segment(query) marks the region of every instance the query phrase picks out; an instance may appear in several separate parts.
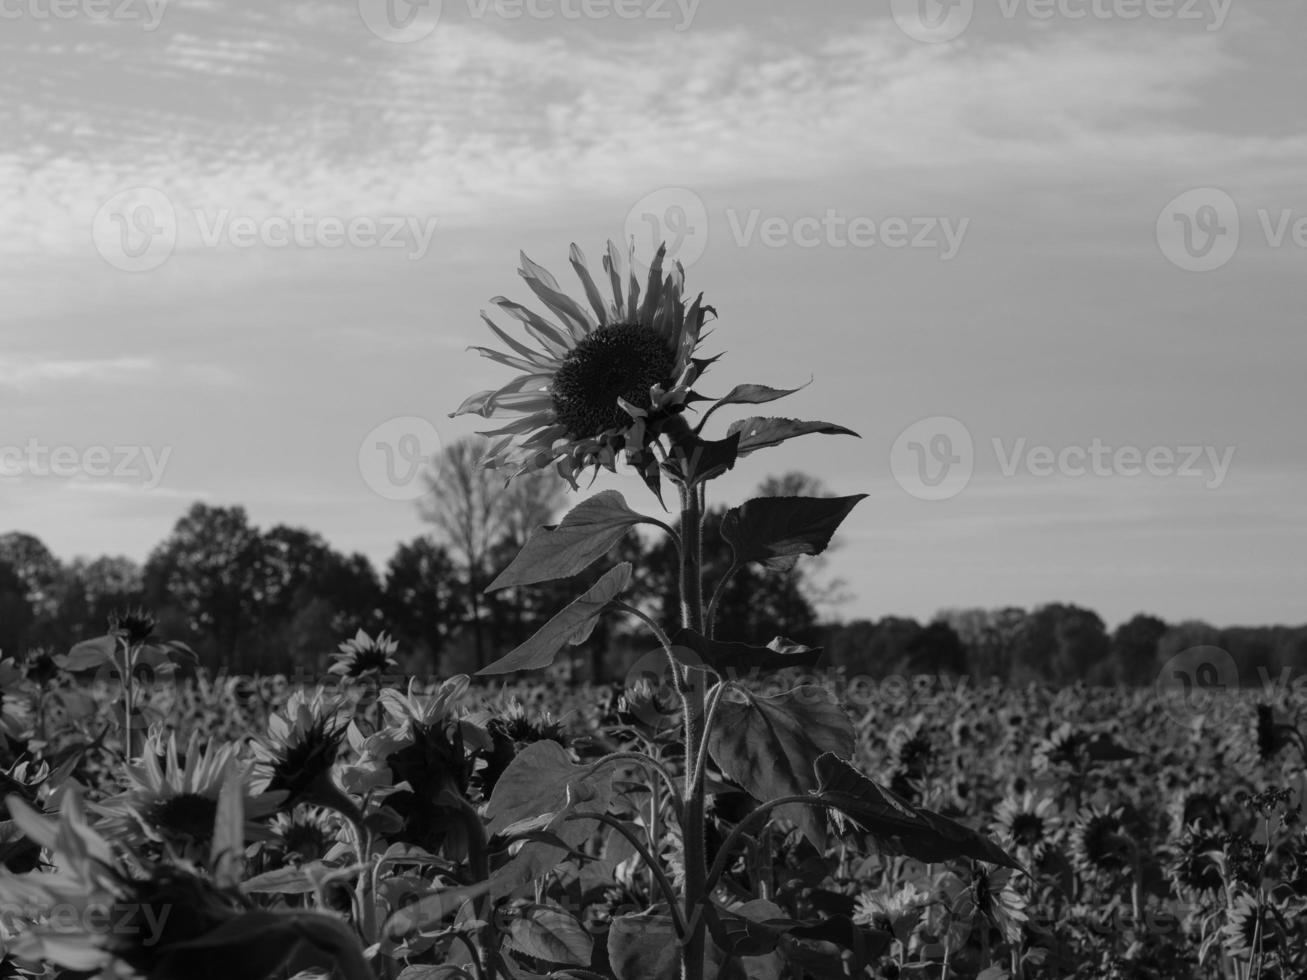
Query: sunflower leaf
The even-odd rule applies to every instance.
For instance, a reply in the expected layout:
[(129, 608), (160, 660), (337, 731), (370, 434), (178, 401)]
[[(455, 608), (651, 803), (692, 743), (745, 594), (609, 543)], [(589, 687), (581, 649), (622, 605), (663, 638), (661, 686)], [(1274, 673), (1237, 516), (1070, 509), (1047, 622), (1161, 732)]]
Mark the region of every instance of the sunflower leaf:
[(727, 512), (722, 521), (720, 534), (731, 545), (736, 563), (759, 562), (778, 568), (791, 567), (799, 555), (818, 555), (827, 548), (834, 533), (856, 504), (868, 495), (859, 495), (831, 498), (803, 497), (772, 497), (754, 498)]
[(632, 574), (632, 563), (623, 562), (606, 572), (592, 587), (557, 614), (529, 639), (494, 663), (478, 671), (478, 676), (501, 674), (522, 670), (542, 669), (552, 665), (563, 646), (580, 644), (589, 637), (600, 614), (607, 605), (629, 585)]
[[(709, 751), (720, 770), (759, 802), (785, 796), (805, 794), (818, 788), (813, 766), (820, 756), (851, 757), (854, 750), (854, 730), (847, 714), (824, 689), (809, 684), (768, 698), (732, 688), (719, 704), (712, 731), (707, 734)], [(776, 812), (796, 823), (815, 846), (824, 847), (826, 822), (820, 811), (802, 804), (788, 804)]]
[[(487, 808), (487, 832), (493, 836), (503, 834), (515, 824), (545, 814), (557, 814), (584, 803), (587, 810), (605, 811), (612, 796), (612, 772), (591, 771), (592, 767), (575, 764), (556, 741), (546, 740), (530, 744), (517, 755), (497, 781)], [(576, 846), (590, 835), (593, 828), (580, 821), (570, 821), (561, 825), (556, 832), (569, 846)]]
[(1022, 871), (1022, 866), (989, 838), (947, 817), (913, 805), (871, 780), (838, 755), (829, 753), (818, 757), (814, 767), (819, 783), (818, 797), (851, 819), (863, 834), (876, 842), (884, 852), (895, 855), (902, 854), (927, 863), (963, 858), (971, 858)]
[(676, 980), (680, 975), (679, 953), (681, 948), (673, 921), (669, 916), (648, 912), (613, 917), (608, 930), (607, 949), (613, 974), (620, 980)]
[(651, 520), (632, 510), (618, 491), (608, 490), (587, 499), (567, 513), (559, 525), (545, 525), (533, 531), (522, 550), (486, 589), (487, 593), (510, 587), (528, 585), (571, 577), (583, 571), (609, 551), (633, 526)]
[(521, 953), (546, 963), (586, 967), (590, 965), (593, 952), (593, 941), (576, 919), (561, 909), (544, 905), (532, 905), (518, 912), (510, 921), (506, 940), (509, 947)]
[(776, 446), (790, 439), (809, 434), (851, 435), (858, 438), (857, 433), (845, 427), (830, 423), (817, 421), (804, 421), (795, 419), (774, 417), (752, 417), (732, 423), (728, 428), (728, 435), (737, 432), (741, 433), (738, 454), (741, 458), (756, 450)]
[(671, 458), (668, 464), (678, 480), (688, 486), (693, 486), (720, 476), (734, 467), (738, 454), (739, 434), (735, 433), (721, 440), (704, 440), (691, 434), (681, 436), (673, 443)]
[(806, 383), (794, 389), (781, 389), (759, 384), (745, 384), (736, 386), (725, 396), (718, 400), (706, 411), (697, 427), (697, 431), (701, 431), (713, 412), (723, 406), (743, 404), (762, 404), (781, 399), (802, 390), (812, 383), (811, 379)]
[(809, 648), (779, 636), (764, 647), (746, 643), (711, 640), (695, 630), (685, 628), (676, 632), (671, 638), (674, 654), (680, 647), (695, 654), (681, 661), (684, 665), (701, 669), (706, 667), (721, 676), (736, 679), (756, 671), (771, 671), (794, 667), (810, 668), (816, 665), (822, 652), (822, 648)]

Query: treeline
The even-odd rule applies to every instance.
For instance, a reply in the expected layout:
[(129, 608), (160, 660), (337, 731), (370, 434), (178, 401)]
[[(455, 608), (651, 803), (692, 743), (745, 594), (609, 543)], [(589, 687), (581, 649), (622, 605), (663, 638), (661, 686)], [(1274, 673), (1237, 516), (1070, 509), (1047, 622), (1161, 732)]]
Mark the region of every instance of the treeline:
[(1232, 655), (1242, 686), (1255, 687), (1307, 674), (1307, 626), (1285, 626), (1220, 628), (1195, 620), (1171, 624), (1149, 614), (1138, 614), (1109, 631), (1095, 611), (1056, 602), (1029, 611), (1014, 606), (998, 609), (947, 609), (925, 624), (909, 618), (887, 617), (878, 621), (859, 620), (827, 627), (825, 637), (829, 662), (851, 674), (881, 679), (893, 675), (952, 674), (982, 681), (995, 677), (1015, 686), (1038, 682), (1060, 686), (1081, 682), (1093, 685), (1152, 685), (1173, 657), (1197, 647), (1216, 647)]
[[(402, 644), (405, 670), (419, 676), (475, 671), (523, 641), (598, 578), (605, 564), (565, 582), (485, 594), (485, 587), (515, 556), (531, 530), (558, 511), (545, 483), (533, 494), (531, 480), (515, 482), (513, 491), (500, 496), (502, 480), (495, 477), (486, 493), (468, 493), (469, 499), (441, 513), (431, 502), (422, 511), (433, 530), (400, 545), (380, 571), (362, 554), (342, 554), (311, 530), (283, 525), (262, 529), (252, 524), (244, 508), (195, 503), (141, 565), (121, 555), (61, 562), (37, 537), (19, 532), (0, 536), (0, 652), (21, 656), (36, 650), (59, 654), (78, 641), (103, 634), (112, 613), (142, 606), (156, 616), (158, 635), (190, 644), (205, 667), (243, 673), (318, 673), (340, 641), (360, 630), (388, 632)], [(721, 634), (765, 644), (779, 632), (811, 645), (821, 638), (816, 605), (830, 594), (815, 584), (812, 567), (787, 570), (744, 569), (734, 577), (717, 604)], [(613, 551), (612, 559), (632, 561), (639, 572), (626, 601), (659, 616), (677, 615), (676, 551), (664, 535), (630, 535)], [(577, 675), (601, 681), (615, 678), (647, 646), (635, 624), (609, 616), (575, 653)], [(729, 550), (718, 530), (723, 509), (710, 513), (705, 531), (709, 573), (718, 575), (729, 565)]]
[[(419, 502), (419, 515), (430, 529), (397, 547), (381, 570), (360, 554), (341, 554), (312, 530), (284, 525), (259, 529), (241, 507), (194, 504), (141, 564), (117, 555), (61, 562), (36, 536), (15, 532), (0, 536), (0, 652), (21, 657), (33, 651), (62, 652), (79, 641), (102, 634), (112, 612), (144, 606), (157, 618), (159, 635), (189, 643), (205, 667), (243, 673), (318, 673), (337, 644), (360, 629), (388, 632), (400, 642), (406, 671), (421, 676), (476, 671), (523, 641), (598, 578), (606, 563), (563, 583), (485, 593), (486, 586), (505, 568), (537, 526), (556, 520), (568, 503), (559, 480), (547, 472), (512, 480), (479, 467), (480, 444), (467, 440), (450, 445), (424, 476), (428, 492)], [(1232, 655), (1245, 686), (1307, 671), (1307, 627), (1217, 628), (1195, 621), (1172, 624), (1142, 613), (1110, 631), (1094, 611), (1065, 603), (1025, 609), (948, 609), (926, 623), (899, 617), (839, 622), (834, 613), (847, 598), (839, 581), (828, 579), (821, 557), (803, 559), (789, 569), (749, 566), (737, 572), (714, 600), (718, 637), (764, 645), (777, 636), (825, 649), (824, 663), (862, 676), (948, 674), (1013, 683), (1151, 684), (1171, 657), (1197, 646), (1217, 646)], [(609, 557), (632, 562), (637, 573), (625, 601), (669, 623), (678, 617), (675, 546), (661, 532), (627, 535)], [(636, 624), (611, 615), (573, 653), (574, 676), (599, 681), (618, 679), (633, 660), (650, 650)], [(704, 579), (711, 587), (731, 565), (729, 548), (719, 532), (724, 507), (706, 514)], [(819, 482), (799, 472), (764, 480), (758, 495), (830, 495)]]

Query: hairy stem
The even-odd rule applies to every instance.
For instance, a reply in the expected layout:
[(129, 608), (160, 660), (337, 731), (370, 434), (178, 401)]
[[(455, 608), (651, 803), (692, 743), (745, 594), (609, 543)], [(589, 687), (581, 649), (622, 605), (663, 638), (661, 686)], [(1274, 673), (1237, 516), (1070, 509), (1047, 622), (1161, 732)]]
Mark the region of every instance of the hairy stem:
[[(703, 775), (697, 763), (704, 737), (705, 707), (705, 685), (695, 684), (686, 671), (682, 685), (685, 733), (685, 808), (682, 823), (685, 872), (684, 920), (693, 924), (682, 952), (682, 980), (703, 980), (706, 948), (705, 921), (699, 910), (707, 901)], [(702, 542), (704, 499), (702, 487), (682, 487), (681, 492), (681, 533), (680, 594), (683, 627), (703, 633), (704, 627), (702, 576)]]

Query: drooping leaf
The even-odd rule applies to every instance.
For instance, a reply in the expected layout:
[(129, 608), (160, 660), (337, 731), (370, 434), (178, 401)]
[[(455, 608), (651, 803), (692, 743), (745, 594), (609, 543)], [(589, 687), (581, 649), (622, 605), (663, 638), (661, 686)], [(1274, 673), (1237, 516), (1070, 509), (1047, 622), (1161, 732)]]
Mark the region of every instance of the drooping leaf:
[(611, 969), (617, 980), (676, 980), (680, 975), (680, 946), (673, 921), (669, 916), (649, 913), (623, 915), (611, 920), (607, 943)]
[(318, 888), (320, 881), (330, 873), (330, 869), (321, 861), (315, 861), (299, 866), (293, 866), (277, 869), (258, 875), (243, 882), (240, 886), (242, 891), (252, 894), (261, 893), (295, 895), (313, 893)]
[(694, 655), (677, 658), (686, 666), (699, 669), (709, 668), (720, 676), (735, 679), (746, 676), (794, 667), (811, 668), (817, 664), (822, 652), (822, 648), (810, 648), (778, 636), (765, 647), (744, 643), (709, 640), (696, 630), (681, 628), (671, 637), (673, 652), (686, 651)]
[(673, 444), (668, 465), (679, 481), (688, 486), (694, 486), (720, 476), (733, 468), (738, 457), (739, 433), (734, 433), (721, 440), (705, 440), (693, 435), (685, 435), (676, 440)]
[(445, 888), (433, 888), (430, 893), (421, 897), (395, 912), (385, 923), (382, 932), (386, 940), (393, 942), (412, 936), (419, 932), (432, 930), (452, 913), (456, 912), (465, 904), (491, 891), (491, 882), (487, 880), (468, 885)]
[(730, 910), (713, 901), (704, 905), (710, 935), (721, 951), (733, 956), (761, 956), (772, 952), (776, 949), (781, 937), (792, 923), (778, 906), (764, 900), (754, 900)]
[(845, 427), (830, 423), (774, 417), (751, 417), (731, 424), (728, 428), (728, 434), (739, 432), (741, 437), (738, 447), (738, 456), (743, 457), (757, 450), (778, 445), (788, 440), (809, 434), (847, 435), (858, 437), (857, 433)]
[(629, 585), (632, 573), (632, 563), (623, 562), (606, 572), (592, 587), (557, 614), (529, 639), (496, 662), (478, 671), (478, 676), (508, 673), (521, 670), (541, 669), (550, 666), (564, 645), (582, 643), (589, 637), (600, 614), (607, 605)]
[(583, 571), (604, 555), (633, 527), (650, 519), (629, 508), (619, 491), (607, 490), (587, 499), (567, 513), (559, 524), (540, 527), (533, 532), (520, 552), (486, 589), (487, 593), (510, 587), (535, 584), (570, 577)]
[[(517, 823), (546, 814), (556, 814), (572, 806), (591, 812), (604, 812), (612, 796), (612, 769), (604, 767), (590, 774), (588, 767), (575, 764), (557, 742), (546, 740), (529, 744), (512, 761), (496, 783), (487, 810), (487, 833), (493, 835)], [(557, 828), (557, 835), (573, 847), (593, 831), (592, 821), (572, 821)]]
[[(826, 690), (816, 686), (802, 686), (769, 698), (734, 689), (727, 692), (718, 707), (712, 731), (708, 734), (710, 755), (723, 772), (760, 803), (783, 796), (806, 794), (818, 787), (814, 764), (824, 754), (851, 758), (854, 748), (854, 730), (849, 717)], [(824, 814), (810, 806), (795, 803), (778, 808), (777, 813), (797, 823), (807, 837), (818, 847), (825, 846), (826, 822)]]
[(852, 819), (857, 827), (886, 853), (908, 856), (928, 864), (961, 858), (970, 858), (1023, 871), (1020, 864), (989, 838), (943, 815), (912, 805), (858, 771), (848, 762), (834, 754), (825, 754), (816, 760), (815, 770), (819, 781), (818, 796)]
[(844, 497), (828, 498), (806, 497), (770, 497), (754, 498), (727, 512), (722, 521), (721, 535), (731, 545), (736, 563), (762, 562), (774, 567), (790, 567), (799, 555), (817, 555), (825, 550), (838, 527), (865, 494)]
[(574, 917), (560, 909), (542, 905), (532, 905), (517, 911), (509, 925), (507, 937), (508, 945), (519, 952), (547, 963), (585, 967), (590, 965), (593, 952), (593, 942), (590, 936)]

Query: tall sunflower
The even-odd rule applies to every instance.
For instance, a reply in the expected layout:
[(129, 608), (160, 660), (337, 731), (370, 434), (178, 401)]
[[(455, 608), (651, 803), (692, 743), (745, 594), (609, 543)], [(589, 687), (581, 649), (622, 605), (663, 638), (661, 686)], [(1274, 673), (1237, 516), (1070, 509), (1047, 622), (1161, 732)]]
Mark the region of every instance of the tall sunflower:
[(257, 761), (254, 774), (264, 792), (286, 792), (280, 808), (288, 810), (300, 802), (327, 806), (351, 818), (358, 816), (357, 807), (335, 783), (332, 772), (346, 736), (348, 721), (340, 702), (318, 689), (311, 695), (299, 689), (292, 693), (282, 710), (269, 715), (267, 735), (252, 742)]
[(504, 386), (472, 395), (452, 414), (513, 419), (502, 427), (481, 433), (493, 440), (483, 463), (490, 467), (512, 467), (515, 475), (552, 466), (575, 488), (577, 475), (590, 467), (614, 470), (619, 453), (644, 474), (657, 465), (649, 446), (694, 397), (690, 389), (709, 362), (693, 358), (707, 313), (715, 311), (702, 304), (702, 293), (686, 308), (682, 295), (684, 271), (678, 262), (664, 275), (665, 244), (656, 251), (642, 296), (632, 247), (628, 274), (617, 248), (610, 240), (602, 264), (611, 285), (612, 301), (607, 301), (588, 270), (584, 254), (573, 243), (569, 260), (580, 280), (590, 309), (564, 293), (554, 276), (522, 254), (519, 274), (559, 322), (555, 324), (503, 296), (490, 301), (522, 324), (537, 346), (533, 347), (512, 338), (482, 312), (482, 318), (509, 351), (475, 347), (484, 357), (522, 372)]
[[(233, 770), (239, 782), (248, 783), (251, 766), (239, 760), (240, 745), (218, 745), (211, 739), (202, 745), (197, 732), (192, 734), (183, 753), (179, 751), (175, 732), (165, 741), (157, 731), (149, 736), (140, 764), (126, 767), (127, 790), (90, 808), (107, 818), (99, 828), (139, 848), (151, 843), (163, 844), (182, 859), (201, 865), (210, 848), (220, 792)], [(256, 795), (244, 794), (245, 835), (247, 840), (263, 840), (273, 836), (265, 824), (287, 794), (281, 791)]]

